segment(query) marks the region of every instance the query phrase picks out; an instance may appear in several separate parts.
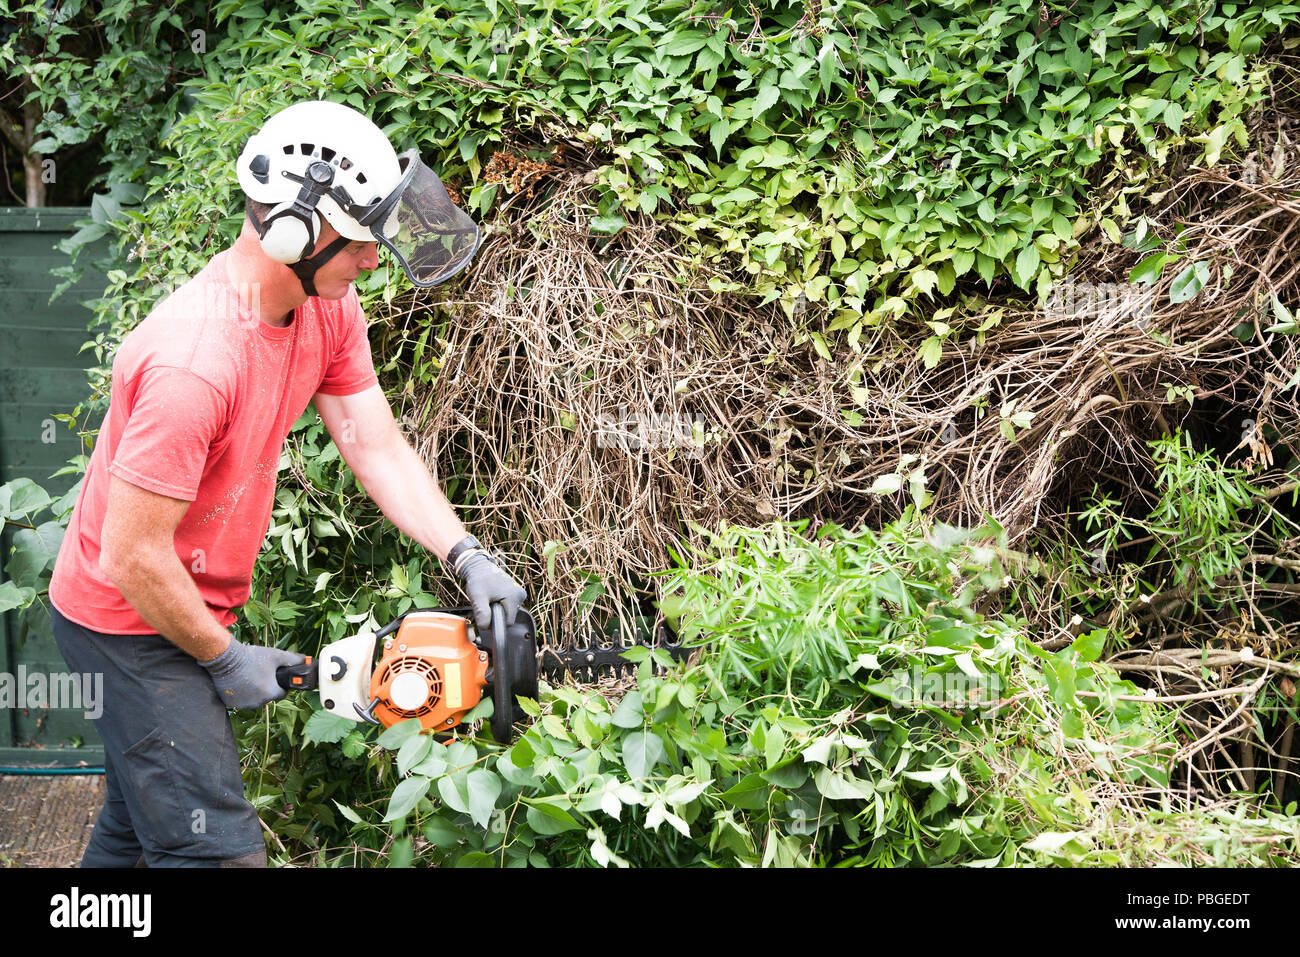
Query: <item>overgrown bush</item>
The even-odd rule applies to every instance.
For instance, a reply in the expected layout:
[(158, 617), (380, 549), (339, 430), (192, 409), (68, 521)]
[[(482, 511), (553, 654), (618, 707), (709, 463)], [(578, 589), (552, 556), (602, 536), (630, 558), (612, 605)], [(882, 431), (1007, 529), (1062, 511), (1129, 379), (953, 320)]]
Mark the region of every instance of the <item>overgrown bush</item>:
[[(282, 805), (281, 789), (296, 811), (280, 825), (285, 859), (340, 864), (381, 860), (467, 866), (1008, 864), (1092, 853), (1098, 863), (1123, 854), (1104, 837), (1117, 820), (1132, 828), (1146, 811), (1166, 801), (1174, 715), (1097, 660), (1108, 635), (1091, 631), (1055, 653), (1041, 652), (1013, 620), (988, 619), (970, 609), (972, 599), (1004, 583), (995, 529), (969, 534), (939, 525), (927, 532), (911, 513), (879, 534), (824, 527), (811, 537), (796, 527), (730, 528), (711, 536), (707, 549), (685, 556), (663, 584), (674, 618), (700, 649), (692, 665), (676, 667), (642, 648), (628, 654), (638, 668), (636, 679), (597, 689), (545, 687), (541, 702), (524, 702), (533, 722), (510, 748), (467, 735), (441, 745), (411, 721), (391, 727), (367, 745), (354, 723), (304, 710), (300, 701), (276, 705), (276, 720), (304, 743), (286, 768), (283, 749), (266, 748), (267, 766), (251, 769), (268, 810)], [(1251, 815), (1252, 826), (1276, 836), (1281, 822)]]
[[(283, 8), (230, 1), (214, 7), (202, 69), (169, 104), (159, 172), (140, 194), (143, 165), (114, 157), (94, 224), (68, 244), (72, 250), (110, 229), (124, 253), (97, 308), (95, 393), (79, 412), (103, 410), (111, 350), (158, 300), (233, 238), (241, 220), (231, 164), (244, 140), (273, 108), (324, 93), (368, 110), (400, 146), (418, 145), (496, 242), (517, 227), (522, 208), (545, 216), (549, 173), (588, 187), (585, 212), (562, 225), (586, 236), (595, 259), (635, 216), (655, 216), (683, 234), (683, 255), (726, 273), (715, 287), (785, 307), (790, 324), (832, 368), (826, 389), (849, 429), (862, 425), (868, 369), (908, 359), (932, 370), (972, 317), (979, 346), (1002, 314), (974, 298), (931, 314), (930, 299), (1004, 277), (1031, 293), (1062, 271), (1093, 224), (1118, 243), (1136, 196), (1172, 155), (1210, 164), (1245, 135), (1241, 117), (1264, 85), (1252, 55), (1300, 10), (1291, 4), (1027, 3), (771, 3), (724, 9), (683, 2), (620, 2), (595, 13), (567, 0), (544, 11), (457, 0), (438, 8), (364, 6), (326, 0)], [(335, 723), (300, 696), (236, 721), (248, 783), (286, 861), (333, 863), (697, 863), (1150, 862), (1122, 837), (1174, 821), (1178, 860), (1196, 859), (1184, 809), (1160, 794), (1179, 744), (1171, 715), (1097, 659), (1129, 633), (1105, 625), (1063, 635), (1030, 634), (1020, 619), (976, 612), (1008, 589), (1005, 548), (920, 537), (910, 518), (878, 534), (823, 528), (811, 542), (780, 526), (689, 531), (697, 543), (663, 584), (664, 608), (703, 640), (699, 664), (606, 692), (549, 689), (524, 740), (507, 751), (471, 738), (443, 748), (399, 725), (375, 744), (360, 727)], [(446, 597), (446, 581), (371, 508), (310, 411), (296, 426), (281, 466), (295, 479), (282, 485), (241, 628), (247, 638), (311, 651), (320, 642)], [(448, 356), (457, 290), (412, 300), (384, 267), (359, 284), (366, 310), (387, 326), (399, 311), (411, 340), (379, 362), (390, 393), (426, 397)], [(43, 75), (42, 100), (67, 116), (81, 82), (139, 62), (106, 57), (89, 68), (55, 49), (43, 61), (10, 45), (0, 62)], [(1001, 708), (893, 707), (904, 675), (914, 685), (999, 687)], [(906, 314), (928, 330), (879, 350), (862, 335)], [(1005, 440), (1024, 439), (1032, 418), (1007, 395), (1001, 403)], [(1189, 518), (1208, 545), (1224, 544), (1222, 506)], [(924, 475), (911, 451), (880, 491), (900, 491)], [(1196, 540), (1161, 541), (1195, 585)], [(1243, 804), (1248, 819), (1291, 855), (1288, 833)], [(1221, 845), (1225, 861), (1263, 861), (1261, 843)], [(804, 436), (774, 436), (770, 454), (784, 463)], [(453, 500), (472, 499), (480, 483), (457, 470)], [(556, 543), (528, 542), (534, 565), (553, 563)], [(963, 394), (977, 424), (990, 396)], [(1210, 273), (1187, 263), (1198, 292)], [(160, 140), (132, 125), (134, 143)], [(23, 7), (39, 27), (43, 5)]]

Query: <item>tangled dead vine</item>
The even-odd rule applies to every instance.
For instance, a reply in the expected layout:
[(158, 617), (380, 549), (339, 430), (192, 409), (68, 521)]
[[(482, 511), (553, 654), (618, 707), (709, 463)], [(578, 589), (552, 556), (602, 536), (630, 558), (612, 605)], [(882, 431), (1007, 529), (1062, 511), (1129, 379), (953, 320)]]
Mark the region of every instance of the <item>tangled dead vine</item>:
[[(1126, 280), (1144, 254), (1100, 235), (1083, 246), (1068, 270), (1073, 302), (1055, 290), (1047, 305), (995, 299), (973, 285), (957, 288), (952, 326), (936, 368), (927, 369), (916, 346), (930, 331), (899, 322), (867, 329), (857, 352), (842, 342), (829, 360), (818, 355), (806, 332), (824, 327), (815, 302), (792, 324), (778, 306), (710, 290), (711, 267), (690, 262), (672, 225), (634, 216), (615, 238), (594, 233), (590, 170), (549, 167), (549, 188), (493, 225), (473, 272), (452, 299), (440, 299), (441, 368), (432, 381), (407, 383), (401, 413), (418, 449), (442, 479), (476, 491), (459, 497), (469, 525), (506, 553), (533, 593), (543, 630), (560, 642), (608, 615), (629, 623), (629, 601), (654, 595), (646, 576), (670, 564), (668, 547), (693, 524), (760, 523), (777, 518), (878, 525), (895, 516), (910, 498), (908, 479), (923, 467), (932, 519), (970, 528), (990, 516), (1006, 529), (1011, 550), (1075, 538), (1078, 505), (1100, 481), (1118, 492), (1130, 514), (1147, 515), (1157, 495), (1149, 440), (1187, 430), (1228, 463), (1252, 468), (1260, 509), (1273, 510), (1292, 486), (1281, 469), (1297, 458), (1300, 405), (1288, 383), (1300, 364), (1294, 338), (1272, 331), (1272, 301), (1300, 303), (1300, 211), (1295, 136), (1275, 114), (1258, 113), (1246, 162), (1185, 172), (1143, 210), (1161, 247), (1181, 257), (1153, 286), (1135, 293)], [(1252, 603), (1247, 626), (1272, 629), (1266, 653), (1232, 666), (1239, 694), (1230, 696), (1171, 659), (1138, 657), (1181, 640), (1184, 650), (1203, 647), (1222, 632), (1222, 611), (1188, 618), (1176, 586), (1140, 608), (1119, 607), (1106, 622), (1080, 622), (1069, 570), (1044, 563), (1018, 593), (1032, 635), (1048, 648), (1061, 647), (1088, 624), (1106, 624), (1130, 643), (1112, 662), (1165, 696), (1196, 695), (1188, 707), (1187, 784), (1222, 792), (1223, 755), (1250, 735), (1251, 705), (1287, 668), (1271, 664), (1292, 652), (1295, 624), (1273, 622)], [(1260, 566), (1294, 572), (1294, 536), (1220, 584), (1247, 599), (1292, 599), (1300, 587), (1254, 575)], [(414, 298), (393, 311), (388, 336), (413, 341), (432, 320), (428, 302)], [(1174, 305), (1169, 288), (1186, 263), (1204, 263), (1209, 278), (1198, 295)], [(1269, 765), (1265, 773), (1288, 775), (1293, 724), (1287, 724)], [(1231, 786), (1251, 785), (1251, 755), (1236, 755)], [(877, 495), (872, 485), (896, 471), (903, 477), (897, 493)], [(1248, 441), (1237, 427), (1243, 418), (1256, 426)]]

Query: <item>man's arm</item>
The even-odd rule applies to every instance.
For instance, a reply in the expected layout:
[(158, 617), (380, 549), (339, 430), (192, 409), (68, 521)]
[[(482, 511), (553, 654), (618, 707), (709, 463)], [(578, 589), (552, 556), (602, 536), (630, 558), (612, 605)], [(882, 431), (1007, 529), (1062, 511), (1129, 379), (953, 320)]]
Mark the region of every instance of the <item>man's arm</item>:
[(201, 662), (215, 659), (225, 651), (232, 640), (229, 632), (216, 622), (202, 598), (195, 583), (175, 552), (174, 533), (189, 508), (190, 502), (153, 493), (111, 475), (108, 501), (101, 537), (100, 569), (150, 626)]
[[(381, 388), (377, 385), (352, 396), (315, 395), (316, 407), (345, 460), (372, 499), (398, 528), (445, 561), (450, 550), (467, 538), (467, 533), (427, 468), (402, 435)], [(491, 627), (491, 604), (501, 602), (507, 626), (514, 623), (520, 605), (527, 600), (527, 591), (508, 575), (471, 540), (458, 553), (452, 570), (471, 601), (477, 626), (484, 631)]]
[(274, 648), (243, 644), (214, 620), (195, 583), (174, 551), (174, 533), (191, 503), (153, 493), (110, 474), (110, 490), (101, 539), (100, 568), (145, 621), (159, 633), (195, 658), (208, 672), (223, 705), (238, 710), (259, 708), (270, 701), (283, 699), (287, 692), (275, 678), (277, 667), (303, 663), (304, 656)]
[(380, 385), (347, 397), (316, 393), (313, 403), (335, 442), (342, 456), (370, 497), (396, 526), (442, 560), (452, 547), (467, 536), (467, 532), (424, 463), (402, 435)]

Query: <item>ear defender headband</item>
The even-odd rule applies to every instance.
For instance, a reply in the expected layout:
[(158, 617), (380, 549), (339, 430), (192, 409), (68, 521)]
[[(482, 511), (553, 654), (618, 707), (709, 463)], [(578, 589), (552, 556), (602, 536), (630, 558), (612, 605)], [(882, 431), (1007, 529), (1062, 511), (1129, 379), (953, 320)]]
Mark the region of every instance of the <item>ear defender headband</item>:
[[(289, 266), (301, 282), (307, 296), (317, 296), (313, 278), (317, 271), (352, 240), (342, 235), (313, 258), (308, 258), (321, 231), (321, 219), (316, 207), (321, 197), (328, 194), (349, 205), (351, 201), (343, 187), (331, 188), (334, 175), (333, 167), (327, 162), (317, 161), (310, 164), (303, 178), (285, 171), (282, 175), (302, 185), (294, 201), (279, 204), (259, 223), (251, 210), (251, 202), (246, 197), (246, 214), (257, 230), (263, 250), (269, 258)], [(269, 164), (267, 157), (260, 155), (251, 160), (250, 169), (259, 180), (267, 175)]]

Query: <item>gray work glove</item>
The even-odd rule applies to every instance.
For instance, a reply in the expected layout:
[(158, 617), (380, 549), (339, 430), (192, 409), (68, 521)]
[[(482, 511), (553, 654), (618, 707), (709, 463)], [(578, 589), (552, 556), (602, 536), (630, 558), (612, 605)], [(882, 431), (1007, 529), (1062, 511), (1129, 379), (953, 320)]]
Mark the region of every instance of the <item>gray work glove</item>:
[(496, 564), (487, 553), (478, 548), (470, 548), (455, 557), (453, 568), (471, 602), (476, 624), (481, 633), (490, 634), (492, 625), (491, 614), (491, 604), (496, 601), (502, 601), (506, 626), (514, 624), (519, 607), (528, 598), (526, 590)]
[(268, 647), (249, 645), (241, 642), (232, 636), (230, 645), (218, 658), (198, 663), (208, 670), (222, 702), (228, 709), (243, 710), (259, 708), (271, 701), (283, 699), (288, 691), (280, 685), (276, 678), (276, 670), (279, 666), (305, 663), (303, 655)]

